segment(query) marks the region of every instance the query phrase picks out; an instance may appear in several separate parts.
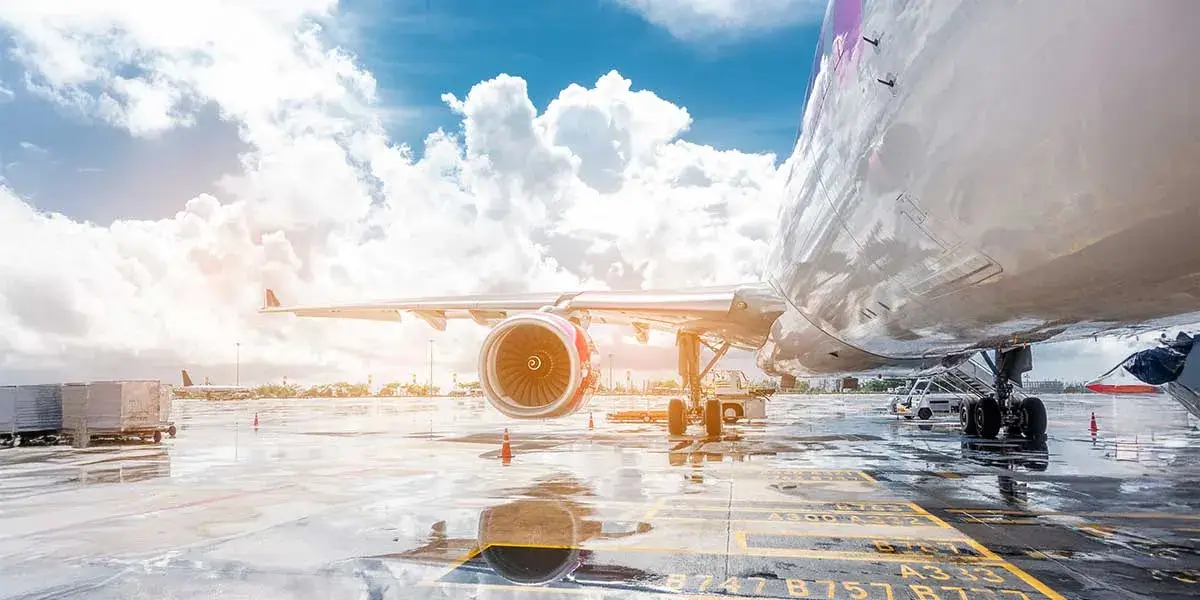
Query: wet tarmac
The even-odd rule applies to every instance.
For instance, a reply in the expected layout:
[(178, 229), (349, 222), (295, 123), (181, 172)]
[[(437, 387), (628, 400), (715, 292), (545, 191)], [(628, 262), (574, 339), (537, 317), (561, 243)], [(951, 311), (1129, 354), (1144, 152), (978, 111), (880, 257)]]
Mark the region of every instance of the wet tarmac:
[[(1046, 441), (964, 439), (953, 420), (905, 421), (883, 414), (886, 398), (862, 396), (777, 397), (770, 402), (768, 422), (728, 427), (724, 439), (668, 438), (662, 425), (609, 423), (603, 412), (644, 408), (646, 399), (595, 399), (593, 431), (585, 414), (550, 422), (509, 422), (477, 398), (176, 402), (179, 437), (157, 445), (100, 446), (82, 450), (59, 446), (0, 449), (0, 598), (409, 598), (752, 597), (881, 600), (885, 599), (1200, 598), (1200, 433), (1189, 427), (1186, 413), (1167, 398), (1079, 396), (1046, 397), (1051, 431)], [(513, 458), (506, 466), (499, 455), (503, 427), (510, 427)], [(1087, 431), (1092, 412), (1097, 415), (1099, 434)]]

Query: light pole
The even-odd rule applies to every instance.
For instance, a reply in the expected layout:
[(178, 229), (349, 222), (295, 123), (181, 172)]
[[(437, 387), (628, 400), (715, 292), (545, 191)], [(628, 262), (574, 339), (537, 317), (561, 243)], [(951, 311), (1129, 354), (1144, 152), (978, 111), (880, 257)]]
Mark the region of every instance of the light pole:
[(429, 339), (430, 348), (429, 361), (429, 372), (427, 393), (429, 397), (433, 397), (432, 379), (433, 381), (433, 363), (434, 343), (434, 339)]
[(235, 386), (240, 385), (240, 342), (235, 342)]
[(609, 383), (608, 387), (609, 389), (609, 393), (613, 393), (613, 359), (614, 355), (611, 353), (608, 354), (609, 362)]

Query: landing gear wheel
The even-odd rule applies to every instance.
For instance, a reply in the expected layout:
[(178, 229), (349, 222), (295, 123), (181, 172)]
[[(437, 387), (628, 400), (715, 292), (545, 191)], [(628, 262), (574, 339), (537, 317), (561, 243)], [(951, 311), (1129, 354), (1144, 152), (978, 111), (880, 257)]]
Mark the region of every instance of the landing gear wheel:
[(741, 406), (737, 404), (725, 404), (723, 407), (723, 421), (730, 424), (735, 423), (743, 417), (743, 411)]
[(1019, 408), (1020, 412), (1020, 421), (1022, 434), (1028, 439), (1033, 440), (1041, 439), (1045, 434), (1047, 427), (1047, 417), (1044, 404), (1038, 397), (1029, 397), (1024, 400)]
[(981, 399), (977, 402), (974, 408), (974, 415), (979, 437), (987, 439), (994, 439), (999, 432), (1001, 425), (1001, 417), (999, 405), (995, 398), (989, 396)]
[(722, 429), (722, 414), (720, 401), (714, 399), (705, 401), (704, 415), (703, 416), (706, 436), (710, 438), (715, 438), (720, 437)]
[(176, 427), (174, 425), (170, 425), (168, 429), (168, 433), (169, 437), (174, 438), (176, 437), (177, 431)]
[(160, 431), (155, 431), (153, 434), (153, 440), (155, 444), (161, 443), (162, 439), (162, 432)]
[(973, 436), (978, 434), (978, 425), (976, 419), (976, 401), (966, 401), (964, 406), (960, 407), (959, 417), (963, 435)]
[(918, 410), (917, 417), (922, 420), (929, 420), (932, 416), (932, 410), (927, 407), (923, 407)]
[(673, 398), (669, 401), (668, 408), (668, 431), (670, 436), (680, 436), (685, 434), (687, 425), (684, 400), (677, 398)]

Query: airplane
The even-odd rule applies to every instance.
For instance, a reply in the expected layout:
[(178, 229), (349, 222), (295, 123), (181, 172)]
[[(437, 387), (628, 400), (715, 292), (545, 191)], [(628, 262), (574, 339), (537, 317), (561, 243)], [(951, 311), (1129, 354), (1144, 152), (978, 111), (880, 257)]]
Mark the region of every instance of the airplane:
[[(680, 436), (690, 422), (702, 422), (708, 436), (721, 435), (720, 405), (700, 398), (700, 379), (731, 346), (753, 351), (762, 371), (787, 378), (859, 373), (929, 374), (952, 369), (981, 352), (991, 368), (993, 391), (969, 403), (962, 416), (965, 433), (993, 439), (1002, 428), (1034, 439), (1045, 434), (1046, 412), (1042, 400), (1013, 392), (1033, 365), (1032, 344), (1200, 323), (1200, 168), (1200, 106), (1194, 102), (1200, 79), (1193, 23), (1200, 22), (1200, 3), (1180, 0), (1151, 11), (1139, 3), (1053, 2), (879, 2), (832, 0), (827, 5), (793, 155), (781, 168), (783, 203), (761, 281), (738, 285), (655, 291), (586, 291), (410, 298), (318, 306), (283, 306), (269, 288), (261, 312), (316, 317), (397, 321), (405, 312), (442, 331), (449, 319), (469, 319), (490, 328), (478, 358), (481, 383), (490, 404), (510, 418), (548, 418), (579, 411), (597, 383), (601, 368), (587, 329), (593, 323), (629, 325), (644, 344), (650, 328), (675, 332), (688, 403), (676, 398), (669, 403), (669, 433)], [(716, 353), (703, 371), (699, 364), (701, 343)]]
[(181, 370), (182, 380), (183, 385), (179, 389), (198, 392), (213, 393), (220, 393), (224, 392), (233, 393), (250, 391), (250, 388), (238, 385), (215, 385), (207, 383), (195, 385), (186, 370)]

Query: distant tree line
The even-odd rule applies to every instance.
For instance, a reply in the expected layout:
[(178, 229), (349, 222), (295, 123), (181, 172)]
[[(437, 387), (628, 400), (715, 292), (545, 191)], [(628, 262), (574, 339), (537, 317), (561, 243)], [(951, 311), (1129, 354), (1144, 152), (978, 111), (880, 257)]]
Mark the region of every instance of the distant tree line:
[[(222, 399), (266, 398), (352, 398), (375, 397), (424, 397), (441, 395), (442, 391), (438, 385), (431, 386), (427, 384), (391, 382), (383, 386), (375, 393), (371, 393), (369, 383), (336, 382), (305, 387), (294, 383), (272, 383), (256, 386), (245, 392), (207, 392), (175, 388), (175, 396), (179, 398)], [(456, 396), (480, 395), (480, 385), (476, 382), (456, 382), (449, 395)]]

